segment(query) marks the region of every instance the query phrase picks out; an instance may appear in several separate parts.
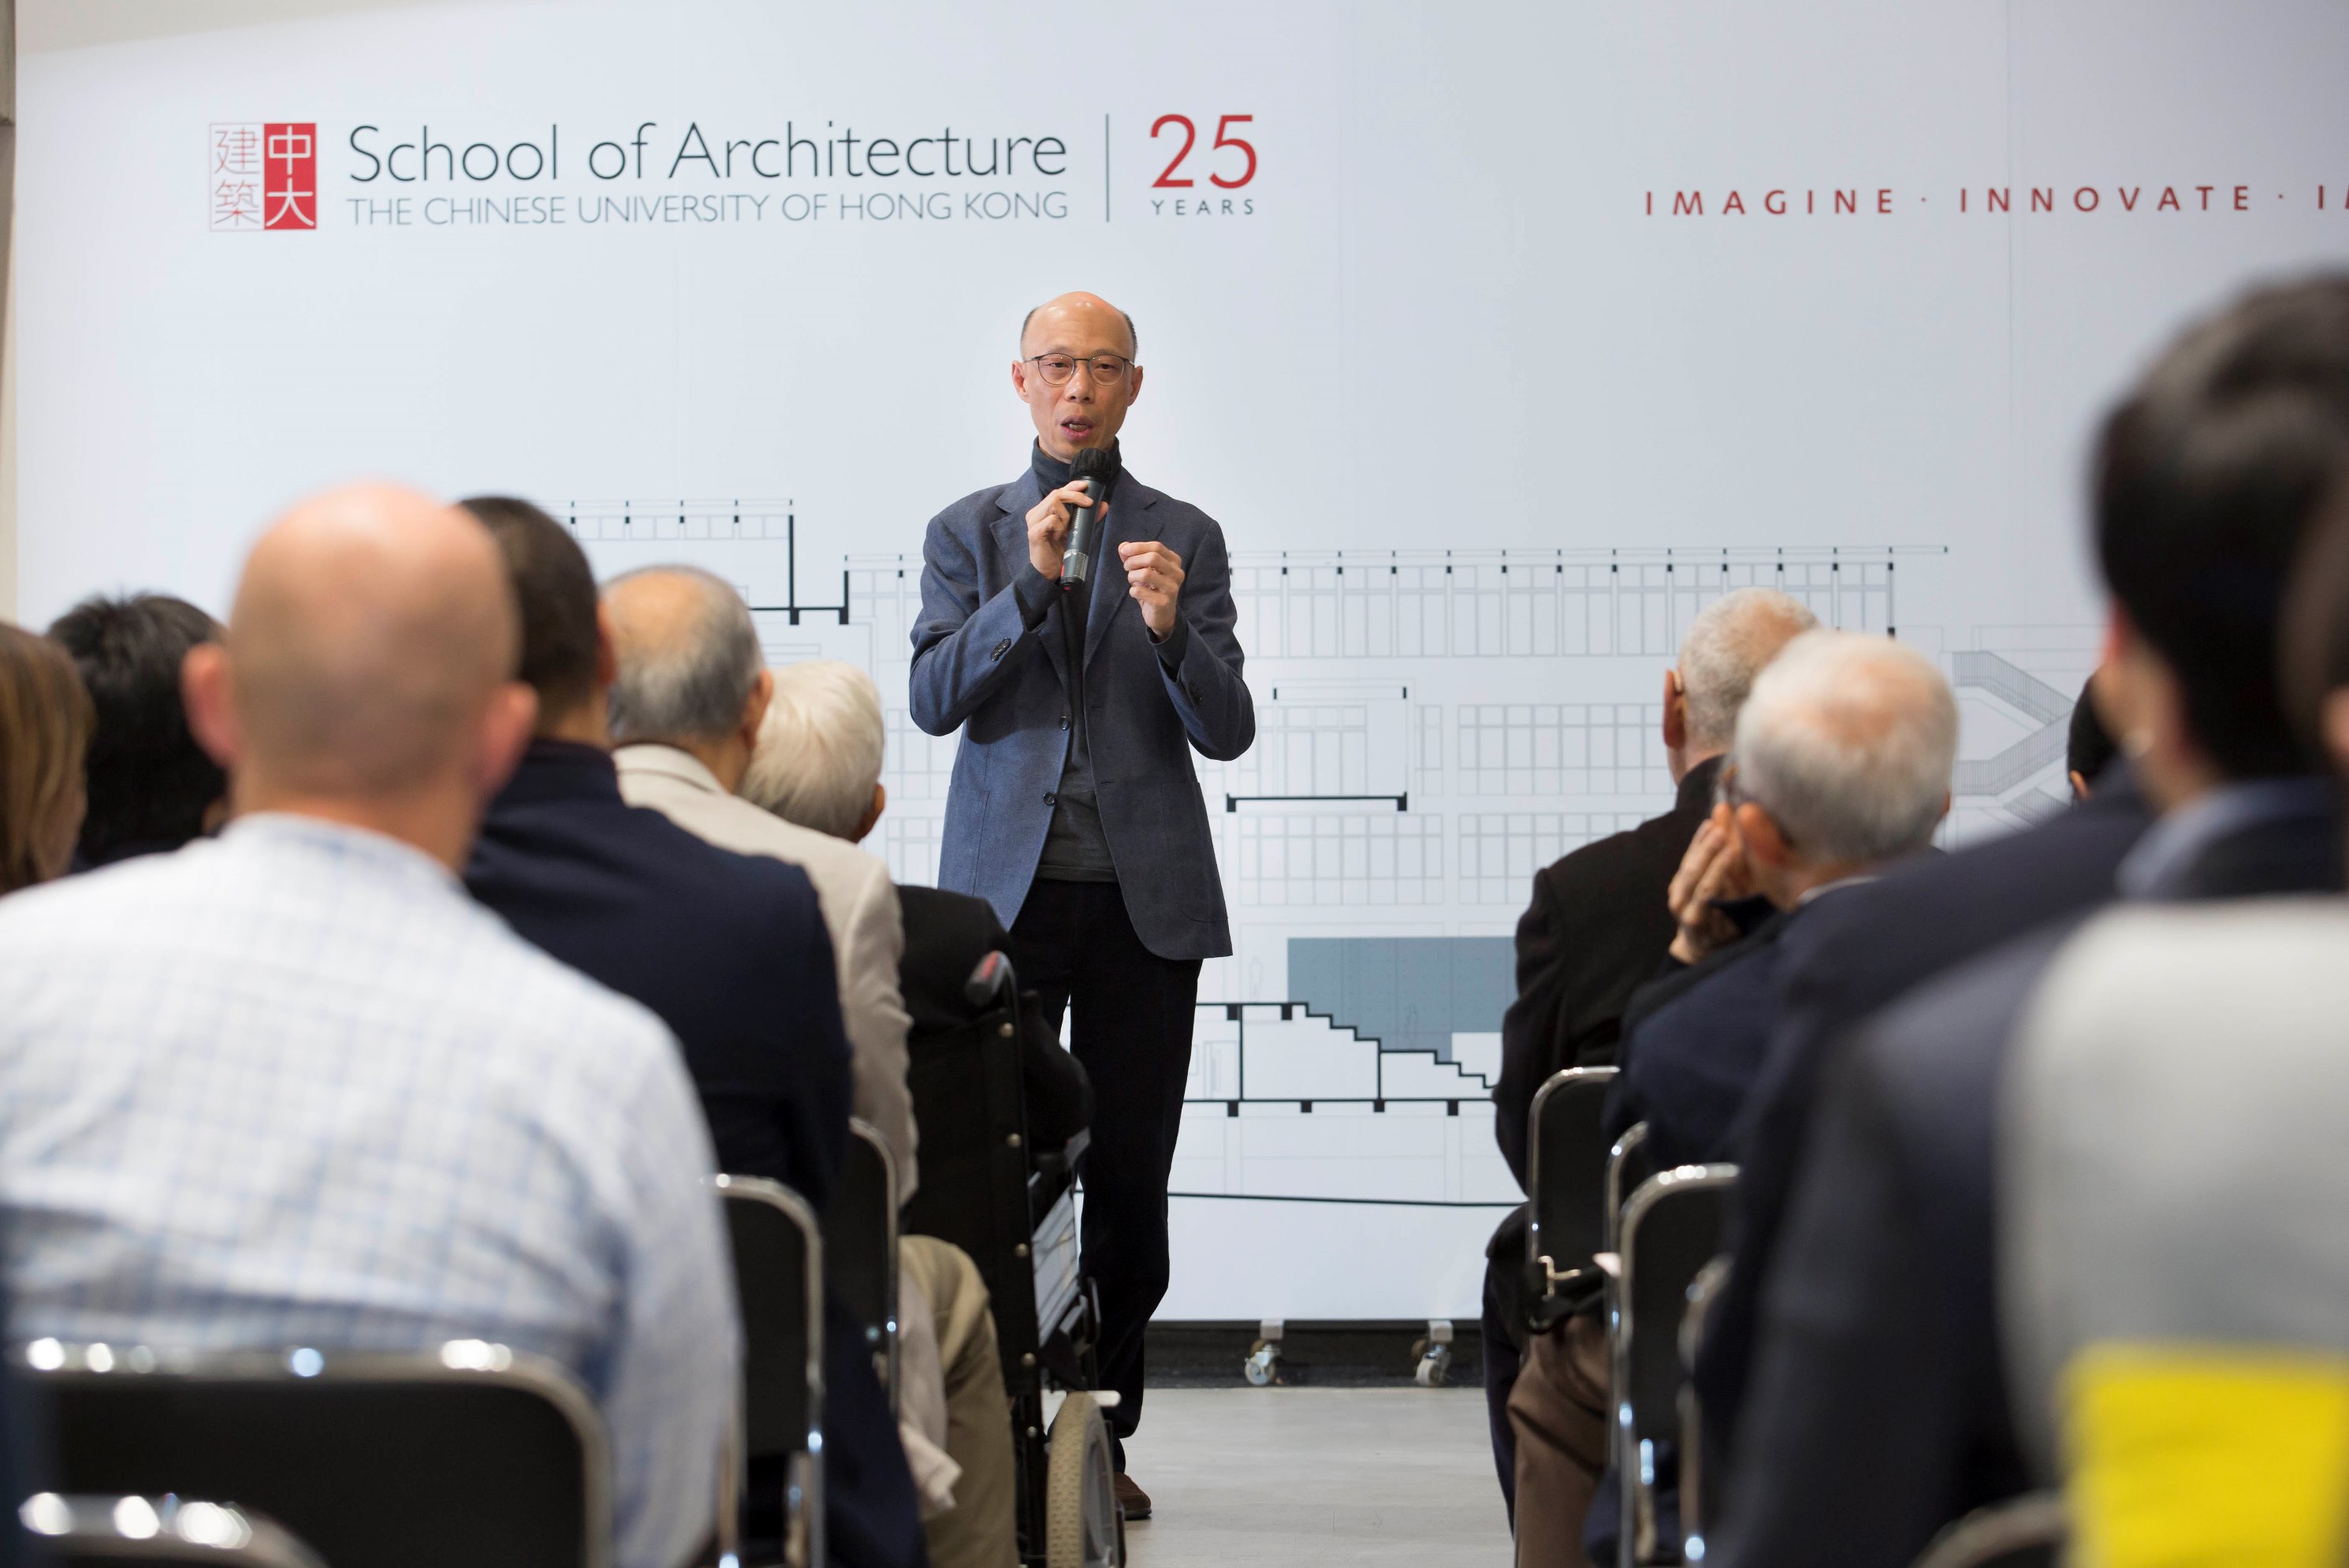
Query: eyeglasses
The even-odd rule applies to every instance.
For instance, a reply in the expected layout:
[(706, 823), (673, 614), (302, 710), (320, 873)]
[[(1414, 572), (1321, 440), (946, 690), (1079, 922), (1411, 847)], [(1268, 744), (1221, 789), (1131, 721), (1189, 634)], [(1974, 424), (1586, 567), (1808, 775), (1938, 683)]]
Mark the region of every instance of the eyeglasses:
[(1133, 362), (1123, 357), (1105, 355), (1081, 359), (1064, 354), (1048, 354), (1030, 358), (1045, 383), (1056, 387), (1067, 384), (1081, 363), (1088, 368), (1092, 383), (1099, 386), (1113, 386), (1121, 380)]
[[(1717, 776), (1715, 791), (1715, 804), (1726, 804), (1733, 809), (1749, 803), (1760, 805), (1749, 791), (1740, 786), (1738, 763), (1732, 759), (1725, 761)], [(1789, 848), (1793, 847), (1793, 837), (1779, 824), (1779, 836)], [(1777, 824), (1776, 813), (1771, 812), (1773, 823)], [(1766, 805), (1761, 808), (1768, 813)]]

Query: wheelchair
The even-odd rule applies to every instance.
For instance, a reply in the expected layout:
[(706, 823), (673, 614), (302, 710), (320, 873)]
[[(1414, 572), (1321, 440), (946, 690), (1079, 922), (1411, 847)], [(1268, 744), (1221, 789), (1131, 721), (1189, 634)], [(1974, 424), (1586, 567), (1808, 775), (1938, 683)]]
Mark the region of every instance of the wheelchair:
[[(1122, 1568), (1126, 1560), (1123, 1514), (1115, 1498), (1110, 1433), (1098, 1387), (1098, 1296), (1081, 1271), (1076, 1180), (1089, 1135), (1080, 1132), (1063, 1149), (1036, 1150), (1030, 1141), (1021, 1073), (1019, 994), (1011, 963), (1001, 952), (991, 952), (973, 970), (965, 992), (979, 1016), (961, 1028), (910, 1040), (910, 1083), (921, 1138), (922, 1184), (903, 1214), (903, 1230), (950, 1241), (971, 1256), (989, 1292), (1008, 1395), (1019, 1478), (1016, 1517), (1022, 1568)], [(1049, 1425), (1045, 1414), (1048, 1392), (1062, 1396)]]

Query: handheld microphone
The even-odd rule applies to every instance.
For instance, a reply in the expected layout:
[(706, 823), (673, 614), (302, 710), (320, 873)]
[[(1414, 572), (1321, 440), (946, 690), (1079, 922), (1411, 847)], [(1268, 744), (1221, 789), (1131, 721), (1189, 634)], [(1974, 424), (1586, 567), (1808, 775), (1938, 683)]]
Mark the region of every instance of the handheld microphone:
[(1103, 478), (1112, 468), (1111, 454), (1096, 447), (1078, 450), (1071, 462), (1071, 483), (1085, 482), (1089, 494), (1096, 496), (1092, 504), (1076, 509), (1064, 556), (1061, 586), (1064, 592), (1087, 585), (1103, 504), (1099, 498)]

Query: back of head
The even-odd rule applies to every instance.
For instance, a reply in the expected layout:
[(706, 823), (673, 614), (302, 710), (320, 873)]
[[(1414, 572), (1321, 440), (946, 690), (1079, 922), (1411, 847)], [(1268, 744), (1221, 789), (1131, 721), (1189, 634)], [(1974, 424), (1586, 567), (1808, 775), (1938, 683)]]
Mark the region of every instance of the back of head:
[(94, 721), (91, 703), (63, 646), (15, 626), (0, 621), (0, 894), (61, 875), (69, 858), (81, 815), (84, 759)]
[(740, 793), (754, 803), (786, 820), (840, 838), (853, 838), (871, 810), (883, 766), (886, 732), (878, 691), (868, 673), (854, 665), (835, 660), (809, 660), (777, 670), (773, 692)]
[(2316, 510), (2349, 462), (2349, 278), (2331, 277), (2261, 291), (2191, 330), (2163, 356), (2103, 429), (2095, 465), (2096, 538), (2103, 574), (2130, 624), (2177, 676), (2193, 739), (2222, 775), (2245, 779), (2299, 772), (2305, 766), (2278, 691), (2277, 620), (2292, 563)]
[(754, 622), (740, 594), (724, 580), (698, 568), (673, 566), (646, 568), (616, 578), (606, 587), (604, 600), (611, 623), (619, 671), (611, 696), (611, 722), (615, 744), (722, 739), (739, 725), (765, 665)]
[(1692, 622), (1682, 642), (1678, 666), (1686, 697), (1690, 744), (1717, 751), (1730, 744), (1739, 715), (1757, 675), (1791, 639), (1818, 626), (1813, 612), (1789, 595), (1762, 587), (1744, 587), (1727, 593), (1706, 606)]
[(538, 729), (543, 732), (597, 696), (597, 592), (592, 567), (570, 530), (536, 505), (517, 498), (482, 495), (459, 504), (487, 529), (504, 563), (521, 618), (522, 645), (519, 677), (534, 690), (539, 699)]
[(1739, 791), (1771, 814), (1797, 857), (1811, 865), (1875, 865), (1926, 846), (1946, 809), (1957, 748), (1958, 714), (1953, 693), (1940, 671), (1921, 654), (1885, 637), (1821, 630), (1795, 639), (1759, 676), (1737, 722), (1733, 751)]
[(360, 486), (326, 493), (302, 504), (265, 534), (248, 557), (224, 639), (243, 743), (236, 772), (262, 782), (270, 794), (324, 799), (392, 798), (440, 780), (471, 763), (478, 722), (519, 660), (518, 618), (497, 550), (471, 517), (422, 495), (385, 486)]
[(226, 774), (197, 742), (187, 722), (181, 670), (189, 649), (219, 639), (222, 630), (205, 611), (176, 597), (149, 593), (117, 598), (94, 596), (75, 606), (50, 627), (48, 635), (68, 650), (94, 704), (96, 722), (86, 768), (88, 806), (79, 836), (82, 859), (99, 866), (134, 850), (174, 848), (202, 836), (207, 815), (227, 792)]

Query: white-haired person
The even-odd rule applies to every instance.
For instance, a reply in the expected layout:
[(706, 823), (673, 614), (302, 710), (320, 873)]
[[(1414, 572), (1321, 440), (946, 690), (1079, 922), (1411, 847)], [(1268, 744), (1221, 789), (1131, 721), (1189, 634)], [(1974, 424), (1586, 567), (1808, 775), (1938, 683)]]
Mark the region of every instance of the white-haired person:
[[(904, 1423), (910, 1428), (909, 1455), (926, 1444), (944, 1449), (959, 1472), (951, 1483), (953, 1506), (925, 1523), (933, 1568), (1016, 1568), (1014, 1463), (998, 1342), (985, 1285), (968, 1256), (934, 1237), (905, 1236), (900, 1254)], [(869, 835), (885, 809), (885, 723), (877, 689), (866, 671), (844, 662), (816, 659), (775, 670), (772, 694), (740, 788), (746, 799), (791, 824), (854, 844)], [(958, 1033), (974, 1014), (963, 984), (986, 952), (1009, 949), (1009, 940), (986, 900), (928, 888), (899, 887), (905, 941), (899, 987), (912, 1021), (907, 1043), (913, 1057)], [(1026, 1040), (1030, 1139), (1039, 1149), (1061, 1145), (1089, 1120), (1089, 1095), (1081, 1067), (1050, 1037)]]
[[(1671, 955), (1682, 968), (1641, 990), (1628, 1012), (1619, 1067), (1602, 1120), (1610, 1138), (1642, 1122), (1658, 1168), (1731, 1159), (1738, 1114), (1764, 1069), (1776, 1017), (1776, 974), (1810, 911), (1928, 847), (1949, 807), (1958, 735), (1957, 702), (1946, 677), (1925, 655), (1886, 637), (1816, 629), (1794, 639), (1760, 673), (1737, 719), (1713, 815), (1697, 834), (1670, 895), (1680, 929)], [(1618, 1514), (1616, 1489), (1602, 1482), (1586, 1530), (1585, 1545), (1599, 1561), (1611, 1557)], [(1677, 1492), (1671, 1459), (1659, 1457), (1660, 1511)], [(1743, 902), (1753, 911), (1741, 920), (1723, 908)]]

